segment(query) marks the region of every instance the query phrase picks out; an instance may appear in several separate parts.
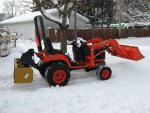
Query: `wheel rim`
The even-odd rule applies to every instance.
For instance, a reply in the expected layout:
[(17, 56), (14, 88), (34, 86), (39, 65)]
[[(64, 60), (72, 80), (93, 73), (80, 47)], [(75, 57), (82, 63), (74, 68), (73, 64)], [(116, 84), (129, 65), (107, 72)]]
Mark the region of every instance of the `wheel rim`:
[(102, 76), (103, 78), (107, 78), (111, 75), (110, 74), (109, 70), (106, 70), (106, 69), (102, 71)]
[(60, 83), (64, 82), (66, 78), (66, 74), (65, 71), (61, 70), (58, 70), (54, 72), (53, 77), (54, 82), (59, 83)]

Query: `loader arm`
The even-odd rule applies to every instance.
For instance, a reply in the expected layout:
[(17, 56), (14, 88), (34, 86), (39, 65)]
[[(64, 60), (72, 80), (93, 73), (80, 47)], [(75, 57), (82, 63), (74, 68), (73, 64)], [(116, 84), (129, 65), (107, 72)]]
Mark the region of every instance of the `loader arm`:
[(125, 58), (131, 60), (137, 61), (143, 59), (144, 57), (140, 51), (138, 47), (135, 46), (121, 45), (114, 39), (111, 39), (107, 40), (101, 42), (101, 47), (108, 47), (106, 51), (112, 55), (115, 56), (122, 57), (120, 58)]

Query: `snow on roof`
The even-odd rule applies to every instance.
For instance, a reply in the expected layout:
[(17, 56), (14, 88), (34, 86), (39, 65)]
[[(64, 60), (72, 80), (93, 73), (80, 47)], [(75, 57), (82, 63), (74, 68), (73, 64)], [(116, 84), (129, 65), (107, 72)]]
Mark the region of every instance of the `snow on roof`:
[(136, 22), (136, 25), (142, 25), (146, 26), (150, 25), (150, 22)]
[(134, 21), (133, 23), (125, 23), (125, 27), (131, 27), (135, 26), (135, 25)]
[[(87, 23), (89, 22), (89, 19), (84, 16), (80, 15), (82, 14), (77, 13), (77, 16), (83, 20)], [(74, 16), (74, 13), (73, 14)]]
[[(33, 21), (35, 16), (41, 15), (42, 14), (38, 11), (36, 12), (31, 12), (21, 15), (8, 19), (0, 22), (0, 24), (4, 25), (5, 24), (21, 23), (24, 22)], [(90, 21), (85, 17), (77, 13), (77, 17), (78, 17), (87, 23)], [(57, 13), (57, 10), (53, 9), (48, 10), (48, 13), (53, 13), (51, 14)], [(73, 14), (74, 16), (74, 11)]]
[[(123, 27), (127, 27), (138, 26), (136, 25), (141, 26), (149, 26), (150, 24), (150, 22), (134, 22), (130, 23), (121, 23), (121, 25), (125, 26)], [(116, 27), (120, 26), (118, 25), (120, 24), (111, 24), (111, 26)]]
[(40, 12), (29, 12), (29, 13), (21, 15), (8, 19), (1, 22), (0, 23), (1, 24), (8, 24), (19, 23), (24, 22), (33, 21), (34, 17), (38, 15), (41, 15)]

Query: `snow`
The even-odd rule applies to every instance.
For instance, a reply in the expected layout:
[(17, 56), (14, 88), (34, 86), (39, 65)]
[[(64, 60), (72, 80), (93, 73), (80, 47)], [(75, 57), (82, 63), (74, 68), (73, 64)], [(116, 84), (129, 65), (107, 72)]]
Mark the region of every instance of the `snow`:
[[(62, 24), (62, 19), (60, 17), (60, 19), (47, 12), (46, 13), (46, 9), (45, 11), (43, 7), (42, 10), (45, 16), (52, 20), (57, 22), (61, 24)], [(58, 11), (57, 10), (57, 12), (58, 12)]]
[[(18, 40), (16, 48), (11, 48), (10, 55), (6, 57), (0, 58), (0, 113), (46, 113), (150, 113), (150, 71), (149, 67), (150, 57), (150, 37), (144, 38), (145, 37), (138, 38), (130, 37), (126, 39), (121, 39), (117, 40), (122, 44), (125, 44), (138, 46), (145, 57), (144, 59), (137, 62), (112, 56), (108, 54), (106, 60), (107, 64), (112, 70), (112, 77), (106, 81), (98, 80), (94, 71), (87, 73), (83, 70), (77, 70), (71, 72), (71, 78), (67, 86), (63, 87), (50, 87), (46, 81), (41, 77), (38, 71), (34, 70), (34, 79), (33, 83), (27, 84), (13, 84), (13, 62), (14, 58), (20, 58), (21, 54), (30, 48), (35, 48), (35, 51), (37, 51), (36, 47), (35, 42), (30, 41)], [(59, 48), (60, 43), (53, 43), (55, 48)], [(71, 46), (69, 46), (68, 49), (70, 56), (72, 56), (71, 50)]]
[[(87, 23), (89, 22), (89, 19), (88, 19), (80, 14), (78, 13), (77, 12), (77, 17), (79, 17), (79, 18)], [(72, 11), (73, 16), (75, 12), (76, 11)]]
[[(62, 24), (62, 16), (59, 18), (54, 16), (46, 10), (43, 8), (42, 9), (42, 10), (45, 16), (52, 20), (61, 24)], [(87, 18), (77, 13), (77, 16), (81, 19), (87, 22), (86, 23), (90, 22), (89, 21)], [(68, 11), (72, 6), (73, 8), (73, 2), (69, 2), (68, 7)], [(69, 25), (70, 21), (69, 17), (67, 17), (66, 24), (67, 25)], [(65, 5), (63, 5), (63, 6), (59, 8), (62, 12), (63, 12)], [(52, 1), (54, 4), (58, 4), (58, 1), (57, 0), (55, 1), (56, 0)], [(56, 10), (54, 11), (58, 13), (58, 9), (57, 8), (53, 9)], [(72, 15), (74, 15), (74, 13), (76, 12), (72, 11)]]
[(137, 25), (145, 26), (149, 26), (150, 24), (150, 22), (136, 22)]
[(58, 0), (50, 0), (56, 5), (58, 5)]
[[(33, 21), (35, 16), (41, 15), (42, 14), (38, 11), (36, 12), (29, 12), (25, 14), (14, 17), (0, 22), (0, 24), (4, 25), (5, 24), (9, 24), (20, 23), (24, 22)], [(46, 13), (47, 11), (46, 15), (49, 17), (48, 15), (47, 12), (48, 14), (49, 12), (50, 16), (54, 21), (56, 19), (57, 22), (57, 19), (60, 24), (62, 21), (62, 19), (59, 19), (53, 16), (53, 14), (58, 13), (58, 11), (55, 7), (54, 9), (46, 10)], [(77, 13), (77, 17), (86, 22), (87, 23), (90, 21), (85, 17)], [(75, 14), (73, 13), (72, 13), (73, 15)], [(69, 20), (66, 21), (69, 22)]]
[[(150, 24), (150, 22), (132, 22), (130, 23), (121, 23), (121, 26), (123, 26), (127, 28), (137, 26), (149, 26)], [(119, 24), (112, 24), (109, 26), (114, 27), (119, 27)]]
[(17, 16), (18, 17), (15, 17), (5, 20), (1, 22), (0, 23), (1, 24), (8, 24), (19, 23), (24, 22), (33, 21), (35, 16), (41, 15), (40, 12), (29, 12), (29, 13)]

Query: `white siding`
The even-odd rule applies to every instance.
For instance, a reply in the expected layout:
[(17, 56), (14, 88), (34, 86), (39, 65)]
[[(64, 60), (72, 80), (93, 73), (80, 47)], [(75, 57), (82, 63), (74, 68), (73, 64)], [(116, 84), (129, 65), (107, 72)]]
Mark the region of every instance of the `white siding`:
[(19, 36), (22, 35), (22, 38), (25, 39), (30, 39), (34, 40), (35, 38), (35, 30), (34, 23), (32, 22), (24, 22), (22, 23), (17, 23), (5, 25), (5, 27), (8, 27), (9, 31), (12, 32), (17, 32), (17, 33)]
[[(21, 36), (21, 38), (26, 39), (30, 39), (34, 40), (35, 38), (35, 28), (33, 20), (27, 22), (13, 23), (12, 24), (10, 23), (3, 25), (6, 27), (8, 27), (9, 31), (12, 32), (17, 32), (18, 36)], [(59, 27), (56, 23), (49, 21), (48, 20), (44, 18), (44, 20), (45, 28), (49, 27), (53, 29), (59, 29)], [(85, 21), (77, 16), (77, 29), (84, 29), (86, 26), (86, 21)], [(73, 29), (74, 27), (74, 17), (72, 13), (70, 20), (69, 29)]]

